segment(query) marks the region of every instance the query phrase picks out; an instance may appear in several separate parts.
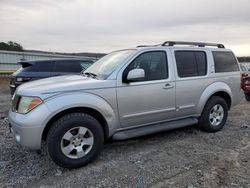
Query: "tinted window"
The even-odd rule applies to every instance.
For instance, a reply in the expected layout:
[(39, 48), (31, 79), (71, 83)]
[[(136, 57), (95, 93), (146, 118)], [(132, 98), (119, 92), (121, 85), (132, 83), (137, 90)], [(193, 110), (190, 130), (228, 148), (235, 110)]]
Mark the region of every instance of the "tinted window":
[(176, 51), (175, 54), (177, 69), (179, 77), (189, 77), (206, 75), (207, 69), (207, 65), (206, 54), (205, 52), (197, 51)]
[(34, 66), (33, 65), (34, 72), (51, 72), (51, 70), (52, 62), (36, 62)]
[(167, 57), (165, 52), (157, 51), (155, 52), (147, 52), (140, 55), (131, 63), (125, 71), (125, 75), (127, 75), (128, 72), (133, 69), (139, 68), (144, 69), (145, 73), (145, 78), (142, 80), (139, 81), (157, 80), (166, 79), (168, 76)]
[(215, 66), (215, 72), (228, 72), (239, 71), (238, 63), (237, 62), (235, 57), (232, 52), (223, 52), (215, 51), (214, 50), (213, 55)]
[(199, 76), (206, 75), (207, 71), (207, 66), (206, 53), (204, 52), (193, 52), (195, 53), (196, 61), (198, 69), (198, 74)]
[(62, 61), (58, 62), (55, 62), (55, 67), (54, 72), (74, 72), (78, 73), (82, 71), (82, 68), (79, 62), (77, 61)]

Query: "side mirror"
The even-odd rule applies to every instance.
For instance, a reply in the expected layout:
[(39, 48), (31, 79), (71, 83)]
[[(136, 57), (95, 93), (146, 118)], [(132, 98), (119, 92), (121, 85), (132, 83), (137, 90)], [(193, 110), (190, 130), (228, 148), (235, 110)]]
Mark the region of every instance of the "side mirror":
[(145, 73), (144, 69), (143, 69), (137, 68), (139, 69), (134, 69), (129, 71), (127, 77), (126, 81), (129, 82), (138, 81), (144, 78), (145, 77)]

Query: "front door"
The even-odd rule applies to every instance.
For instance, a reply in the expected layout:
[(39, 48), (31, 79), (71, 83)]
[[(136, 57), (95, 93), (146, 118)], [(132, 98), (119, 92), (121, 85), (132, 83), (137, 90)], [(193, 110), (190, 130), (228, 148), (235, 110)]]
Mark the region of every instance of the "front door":
[(171, 75), (173, 71), (169, 71), (170, 69), (168, 57), (166, 51), (148, 51), (150, 52), (145, 52), (139, 55), (125, 68), (120, 76), (124, 78), (130, 70), (138, 68), (143, 69), (145, 73), (145, 77), (141, 80), (128, 83), (123, 83), (122, 78), (118, 80), (117, 95), (117, 99), (120, 118), (120, 122), (122, 127), (138, 126), (141, 125), (151, 124), (175, 118), (175, 86), (174, 75)]

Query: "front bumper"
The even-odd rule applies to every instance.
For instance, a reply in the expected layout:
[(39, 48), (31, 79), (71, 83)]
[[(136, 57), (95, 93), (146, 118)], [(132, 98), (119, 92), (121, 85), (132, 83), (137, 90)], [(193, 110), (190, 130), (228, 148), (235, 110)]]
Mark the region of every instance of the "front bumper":
[(50, 112), (47, 107), (43, 104), (42, 104), (27, 114), (21, 114), (14, 112), (11, 109), (9, 112), (9, 117), (10, 129), (17, 143), (21, 145), (32, 149), (37, 150), (41, 149), (42, 134), (47, 121), (47, 119), (49, 116)]

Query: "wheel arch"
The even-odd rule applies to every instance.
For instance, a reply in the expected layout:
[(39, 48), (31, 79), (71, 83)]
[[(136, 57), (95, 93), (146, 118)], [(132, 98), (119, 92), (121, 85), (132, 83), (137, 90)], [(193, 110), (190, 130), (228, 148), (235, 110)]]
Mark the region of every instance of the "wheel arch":
[(58, 120), (60, 118), (67, 114), (78, 112), (83, 113), (85, 113), (93, 117), (101, 124), (104, 134), (104, 139), (107, 139), (109, 136), (109, 127), (107, 122), (103, 115), (98, 111), (95, 109), (87, 107), (72, 107), (74, 108), (69, 108), (62, 111), (56, 114), (49, 120), (44, 128), (42, 135), (42, 140), (46, 140), (48, 133), (54, 122)]
[(232, 92), (230, 88), (226, 83), (222, 82), (217, 82), (208, 86), (203, 92), (198, 105), (198, 113), (201, 114), (207, 102), (211, 97), (216, 96), (223, 98), (226, 102), (228, 106), (228, 108), (229, 110), (231, 106), (233, 101), (232, 100)]

